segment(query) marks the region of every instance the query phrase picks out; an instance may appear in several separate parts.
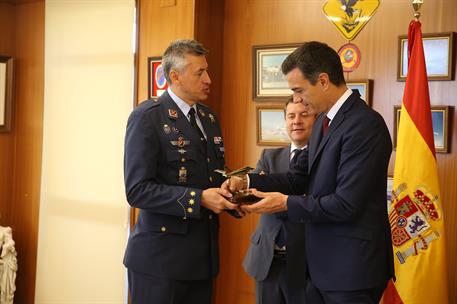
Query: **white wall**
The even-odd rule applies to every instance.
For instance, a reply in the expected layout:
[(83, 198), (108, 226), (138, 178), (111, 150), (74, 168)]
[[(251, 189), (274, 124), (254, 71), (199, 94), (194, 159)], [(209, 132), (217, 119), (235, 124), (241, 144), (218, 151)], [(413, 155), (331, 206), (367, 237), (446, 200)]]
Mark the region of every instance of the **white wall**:
[(133, 40), (134, 0), (47, 0), (45, 16), (45, 86), (43, 151), (36, 290), (35, 303), (91, 303), (123, 303), (125, 295), (125, 274), (122, 261), (127, 235), (128, 206), (125, 200), (123, 181), (123, 140), (127, 118), (132, 108), (133, 76)]

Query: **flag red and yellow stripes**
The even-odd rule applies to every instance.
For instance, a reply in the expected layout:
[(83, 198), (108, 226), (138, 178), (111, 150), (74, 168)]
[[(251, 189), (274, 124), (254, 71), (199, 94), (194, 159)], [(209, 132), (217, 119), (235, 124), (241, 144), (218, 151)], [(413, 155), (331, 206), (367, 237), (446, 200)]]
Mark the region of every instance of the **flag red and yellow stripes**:
[(437, 169), (428, 85), (420, 22), (413, 20), (410, 24), (408, 34), (409, 63), (398, 132), (392, 200), (392, 204), (389, 209), (389, 218), (391, 225), (396, 277), (396, 281), (389, 283), (383, 298), (384, 303), (426, 304), (435, 303), (448, 304), (444, 223)]

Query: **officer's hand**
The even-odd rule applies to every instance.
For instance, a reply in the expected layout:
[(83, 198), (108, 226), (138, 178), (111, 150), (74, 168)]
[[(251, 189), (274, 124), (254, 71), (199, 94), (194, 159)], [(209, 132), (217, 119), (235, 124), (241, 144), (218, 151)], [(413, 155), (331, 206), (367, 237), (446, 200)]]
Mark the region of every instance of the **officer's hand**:
[(210, 188), (202, 191), (201, 201), (201, 205), (206, 208), (211, 210), (217, 214), (218, 214), (227, 209), (232, 210), (236, 209), (237, 205), (229, 202), (226, 198), (232, 197), (232, 195), (229, 191), (219, 188)]

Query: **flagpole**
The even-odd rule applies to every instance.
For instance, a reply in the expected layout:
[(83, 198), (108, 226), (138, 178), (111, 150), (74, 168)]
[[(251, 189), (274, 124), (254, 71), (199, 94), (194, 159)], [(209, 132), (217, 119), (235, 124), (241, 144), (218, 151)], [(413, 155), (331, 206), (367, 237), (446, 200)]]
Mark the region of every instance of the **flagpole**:
[(419, 21), (420, 15), (421, 15), (420, 10), (423, 3), (423, 0), (413, 0), (412, 5), (413, 5), (414, 13), (414, 17), (416, 21)]

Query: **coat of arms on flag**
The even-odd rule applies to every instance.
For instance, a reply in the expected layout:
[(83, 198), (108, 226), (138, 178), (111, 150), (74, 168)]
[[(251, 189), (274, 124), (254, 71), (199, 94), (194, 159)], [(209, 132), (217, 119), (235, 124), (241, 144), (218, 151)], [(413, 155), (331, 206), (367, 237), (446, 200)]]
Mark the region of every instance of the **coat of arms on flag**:
[[(400, 264), (405, 263), (406, 259), (410, 257), (418, 254), (420, 250), (427, 250), (431, 242), (439, 238), (439, 231), (433, 230), (431, 222), (441, 220), (435, 203), (439, 198), (422, 186), (417, 186), (411, 196), (409, 195), (406, 183), (402, 183), (393, 194), (394, 201), (389, 214), (389, 218), (392, 234), (392, 243), (397, 248), (395, 254)], [(404, 243), (406, 247), (403, 251), (399, 249)]]

